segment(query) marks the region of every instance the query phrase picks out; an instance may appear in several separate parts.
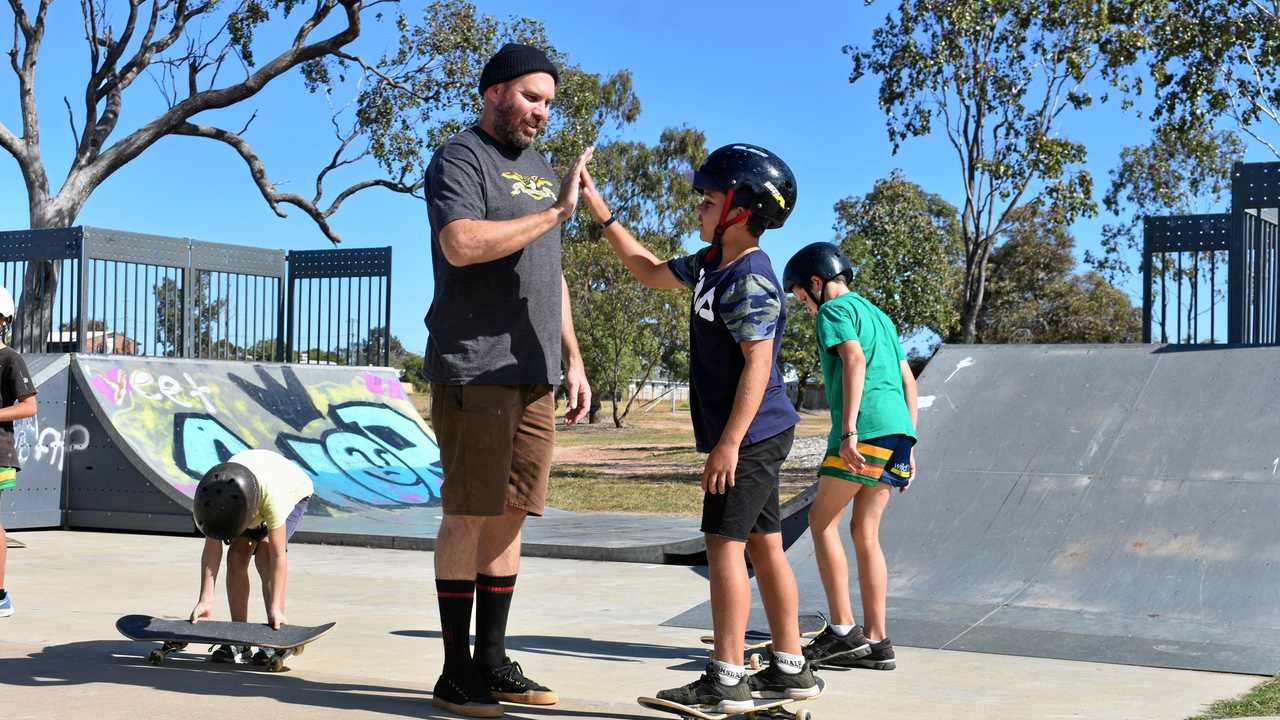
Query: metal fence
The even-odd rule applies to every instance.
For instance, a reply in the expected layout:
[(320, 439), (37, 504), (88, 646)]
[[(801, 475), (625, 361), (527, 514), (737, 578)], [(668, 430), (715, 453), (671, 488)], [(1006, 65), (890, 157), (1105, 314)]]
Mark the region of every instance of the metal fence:
[[(281, 251), (84, 227), (59, 229), (0, 232), (0, 280), (14, 295), (26, 324), (14, 331), (21, 352), (73, 352), (235, 360), (251, 360), (346, 364), (389, 364), (390, 248), (285, 252)], [(328, 351), (322, 354), (285, 331), (303, 320), (315, 326), (347, 323), (356, 318), (377, 318), (380, 324), (364, 323), (358, 339), (327, 334)], [(320, 257), (329, 285), (309, 288), (306, 305), (286, 301), (286, 282), (292, 299), (295, 280), (312, 278)], [(364, 288), (358, 294), (343, 293), (342, 283)], [(50, 298), (46, 305), (28, 302), (36, 298)]]
[(1231, 213), (1146, 218), (1144, 225), (1143, 284), (1144, 341), (1180, 344), (1224, 343), (1255, 345), (1280, 343), (1280, 163), (1239, 163), (1233, 168)]

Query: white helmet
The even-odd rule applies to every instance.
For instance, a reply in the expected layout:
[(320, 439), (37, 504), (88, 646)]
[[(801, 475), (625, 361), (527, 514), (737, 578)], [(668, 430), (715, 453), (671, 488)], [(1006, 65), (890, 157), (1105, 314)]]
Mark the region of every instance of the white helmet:
[(7, 288), (0, 287), (0, 316), (11, 319), (15, 316), (15, 303), (11, 294)]

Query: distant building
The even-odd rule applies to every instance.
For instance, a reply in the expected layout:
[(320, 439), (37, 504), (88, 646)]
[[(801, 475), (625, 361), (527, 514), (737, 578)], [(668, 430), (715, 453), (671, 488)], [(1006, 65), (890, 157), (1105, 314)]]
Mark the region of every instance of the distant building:
[[(79, 348), (80, 352), (131, 355), (138, 355), (138, 343), (133, 339), (121, 333), (104, 331), (91, 331), (86, 334), (86, 341), (83, 348)], [(54, 331), (47, 337), (46, 352), (56, 353), (77, 352), (78, 333), (74, 331)]]

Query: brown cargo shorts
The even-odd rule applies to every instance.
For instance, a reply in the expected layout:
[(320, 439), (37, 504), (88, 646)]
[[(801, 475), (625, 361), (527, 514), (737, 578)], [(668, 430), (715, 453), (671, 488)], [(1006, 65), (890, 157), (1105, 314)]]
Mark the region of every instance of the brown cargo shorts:
[(500, 516), (509, 505), (532, 515), (542, 515), (546, 502), (555, 433), (555, 403), (551, 385), (446, 385), (432, 383), (430, 420), (439, 445), (444, 475), (441, 491), (445, 514), (476, 516)]

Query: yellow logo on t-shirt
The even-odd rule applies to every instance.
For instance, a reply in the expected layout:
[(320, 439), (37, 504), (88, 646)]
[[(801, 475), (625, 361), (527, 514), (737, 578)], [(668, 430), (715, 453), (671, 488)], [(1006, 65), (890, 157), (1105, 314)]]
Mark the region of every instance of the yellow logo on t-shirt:
[(511, 194), (514, 196), (524, 194), (536, 200), (556, 199), (556, 194), (553, 189), (554, 185), (550, 180), (536, 176), (526, 176), (513, 171), (508, 171), (501, 174), (503, 178), (513, 181)]

